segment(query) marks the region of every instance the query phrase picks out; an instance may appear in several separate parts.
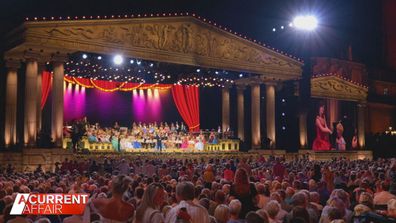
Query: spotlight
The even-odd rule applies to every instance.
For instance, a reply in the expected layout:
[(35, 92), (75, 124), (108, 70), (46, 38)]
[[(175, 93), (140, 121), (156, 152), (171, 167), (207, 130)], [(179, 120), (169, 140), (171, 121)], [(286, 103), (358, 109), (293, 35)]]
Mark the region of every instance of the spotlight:
[(87, 54), (83, 54), (82, 57), (84, 59), (86, 59), (88, 57)]
[(155, 65), (152, 63), (151, 62), (150, 67), (153, 67)]
[(291, 21), (289, 24), (289, 27), (293, 27), (293, 23)]
[(243, 74), (241, 73), (240, 72), (239, 77), (243, 77)]
[(275, 32), (276, 30), (276, 28), (273, 28), (272, 31)]
[(217, 71), (215, 71), (216, 76), (218, 74), (220, 73)]
[(285, 114), (286, 113), (282, 112), (282, 116), (285, 116)]
[(130, 64), (134, 64), (134, 60), (130, 60)]
[(285, 103), (286, 100), (284, 99), (280, 100), (283, 102), (281, 103)]
[(311, 15), (306, 15), (302, 16), (299, 16), (295, 17), (293, 21), (293, 25), (298, 29), (309, 31), (310, 31), (314, 30), (317, 26), (318, 25), (318, 21), (317, 21), (316, 17), (315, 17)]
[(202, 70), (198, 69), (195, 71), (199, 72)]
[(98, 56), (98, 60), (101, 60), (103, 58), (100, 56)]
[(286, 127), (284, 126), (282, 126), (282, 130), (286, 130)]
[(284, 29), (284, 26), (281, 26), (281, 29)]
[(137, 61), (137, 65), (140, 65), (141, 63), (141, 61)]
[(113, 59), (114, 64), (119, 65), (123, 63), (123, 57), (120, 55), (116, 55)]

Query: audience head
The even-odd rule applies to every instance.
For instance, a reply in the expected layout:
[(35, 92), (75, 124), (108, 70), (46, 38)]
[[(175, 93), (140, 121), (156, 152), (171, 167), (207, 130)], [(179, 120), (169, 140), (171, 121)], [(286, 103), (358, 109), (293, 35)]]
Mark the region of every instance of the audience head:
[(195, 190), (194, 186), (191, 182), (185, 181), (178, 183), (176, 187), (176, 196), (179, 201), (184, 200), (193, 200), (194, 198), (194, 190)]
[(217, 222), (218, 223), (227, 223), (230, 217), (230, 210), (228, 206), (223, 204), (221, 204), (217, 206), (214, 213), (214, 217), (216, 218)]
[(242, 205), (240, 201), (236, 199), (234, 199), (230, 201), (229, 206), (230, 210), (230, 214), (233, 216), (239, 216), (239, 214), (241, 210)]
[(124, 175), (120, 175), (116, 177), (112, 180), (112, 191), (113, 195), (123, 195), (127, 189), (128, 189), (130, 184), (131, 184), (132, 180), (130, 177)]

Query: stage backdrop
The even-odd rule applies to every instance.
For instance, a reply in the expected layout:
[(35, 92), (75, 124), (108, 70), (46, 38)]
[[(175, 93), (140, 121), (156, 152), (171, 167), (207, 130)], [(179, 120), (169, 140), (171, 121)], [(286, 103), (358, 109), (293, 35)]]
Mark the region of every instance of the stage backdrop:
[(116, 92), (106, 92), (95, 89), (86, 89), (77, 85), (67, 84), (64, 93), (64, 122), (71, 122), (72, 120), (87, 116), (90, 123), (98, 122), (103, 126), (112, 126), (116, 120), (123, 126), (131, 126), (132, 122), (141, 122), (145, 123), (154, 122), (173, 122), (182, 120), (173, 101), (171, 90), (137, 90), (130, 92), (114, 91)]
[[(123, 126), (130, 127), (133, 122), (141, 122), (145, 123), (152, 122), (180, 122), (182, 119), (177, 109), (172, 96), (171, 89), (165, 90), (138, 90), (130, 92), (119, 91), (111, 92), (106, 92), (93, 88), (89, 89), (67, 83), (64, 89), (64, 121), (69, 123), (74, 119), (78, 119), (86, 116), (91, 124), (97, 122), (104, 126), (112, 126), (116, 120)], [(200, 98), (200, 115), (201, 129), (216, 129), (221, 123), (221, 88), (202, 88), (199, 90)], [(51, 96), (46, 103), (46, 108), (50, 110), (47, 105), (51, 103)]]

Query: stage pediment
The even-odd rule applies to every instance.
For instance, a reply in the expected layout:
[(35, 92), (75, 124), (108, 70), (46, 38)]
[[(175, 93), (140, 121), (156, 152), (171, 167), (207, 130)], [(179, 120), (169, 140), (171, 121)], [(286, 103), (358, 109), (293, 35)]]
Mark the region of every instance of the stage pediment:
[(359, 84), (355, 83), (343, 78), (336, 75), (322, 75), (320, 76), (316, 76), (311, 79), (311, 96), (318, 98), (331, 98), (341, 100), (364, 102), (367, 100), (368, 88)]
[(172, 63), (198, 66), (260, 74), (278, 80), (296, 79), (300, 77), (302, 62), (268, 48), (260, 45), (191, 16), (173, 17), (131, 18), (124, 19), (41, 21), (26, 21), (20, 29), (14, 31), (8, 38), (10, 44), (10, 49), (5, 55), (11, 57), (27, 51), (32, 51), (42, 55), (52, 55), (57, 52), (64, 53), (70, 53), (81, 51), (109, 54), (121, 53), (126, 56), (131, 57)]

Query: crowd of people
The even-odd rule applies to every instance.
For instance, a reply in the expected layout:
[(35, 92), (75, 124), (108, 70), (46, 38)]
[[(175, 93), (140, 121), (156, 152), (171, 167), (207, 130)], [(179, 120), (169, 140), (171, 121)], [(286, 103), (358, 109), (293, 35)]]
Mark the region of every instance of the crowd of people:
[(64, 132), (64, 138), (72, 138), (72, 146), (74, 150), (78, 149), (78, 142), (84, 138), (85, 136), (89, 143), (107, 143), (112, 144), (113, 149), (118, 152), (123, 151), (129, 151), (137, 149), (155, 149), (159, 151), (169, 148), (176, 149), (180, 149), (183, 151), (194, 151), (192, 150), (203, 151), (205, 143), (213, 144), (217, 144), (222, 133), (221, 129), (208, 131), (202, 131), (195, 133), (189, 132), (186, 126), (181, 121), (180, 125), (178, 122), (168, 124), (167, 122), (155, 123), (136, 123), (134, 122), (130, 128), (126, 127), (121, 127), (117, 121), (112, 127), (102, 127), (97, 123), (93, 125), (89, 125), (86, 117), (80, 120), (74, 120), (70, 126), (65, 125)]
[[(282, 157), (266, 159), (259, 155), (228, 155), (222, 158), (216, 157), (178, 159), (170, 155), (166, 155), (152, 159), (142, 156), (121, 157), (116, 155), (100, 156), (80, 155), (74, 160), (66, 160), (62, 163), (57, 163), (53, 171), (44, 171), (40, 165), (33, 172), (15, 172), (11, 165), (1, 167), (0, 184), (0, 222), (62, 222), (66, 223), (91, 222), (126, 222), (147, 223), (151, 222), (166, 223), (184, 222), (197, 223), (262, 223), (299, 222), (303, 223), (370, 222), (395, 222), (392, 217), (396, 217), (396, 160), (388, 159), (350, 161), (342, 158), (329, 161), (311, 161), (304, 158), (286, 162)], [(11, 216), (9, 212), (17, 193), (83, 193), (91, 194), (83, 215), (63, 216)]]

